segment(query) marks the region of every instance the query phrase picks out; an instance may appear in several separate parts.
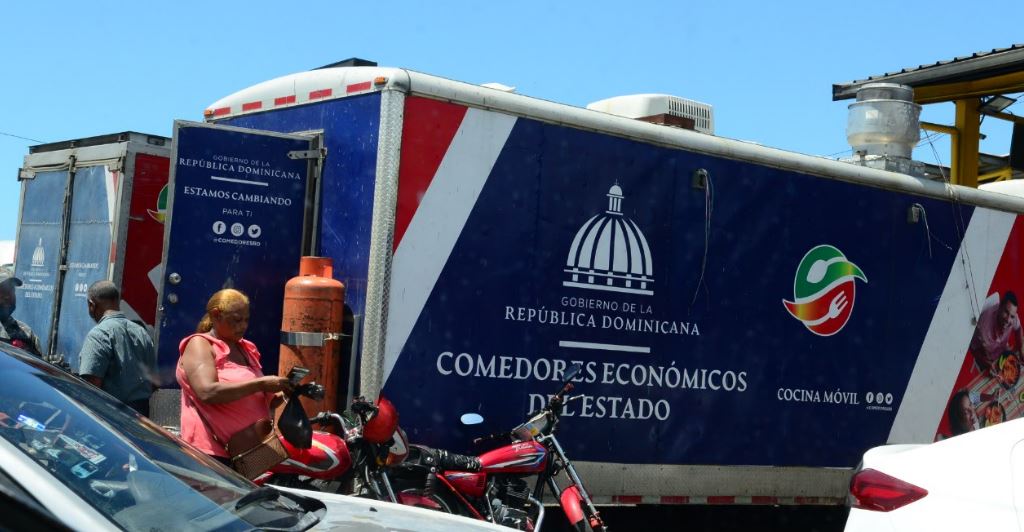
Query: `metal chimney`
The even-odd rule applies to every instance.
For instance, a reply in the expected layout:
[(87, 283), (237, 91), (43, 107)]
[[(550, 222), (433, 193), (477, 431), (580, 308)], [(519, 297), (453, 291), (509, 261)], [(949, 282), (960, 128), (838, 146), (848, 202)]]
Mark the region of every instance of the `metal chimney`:
[(890, 83), (870, 83), (857, 90), (856, 102), (848, 106), (847, 139), (854, 151), (852, 163), (915, 175), (923, 175), (923, 165), (912, 162), (912, 152), (920, 137), (920, 127), (919, 118), (921, 106), (913, 102), (913, 89), (908, 86)]

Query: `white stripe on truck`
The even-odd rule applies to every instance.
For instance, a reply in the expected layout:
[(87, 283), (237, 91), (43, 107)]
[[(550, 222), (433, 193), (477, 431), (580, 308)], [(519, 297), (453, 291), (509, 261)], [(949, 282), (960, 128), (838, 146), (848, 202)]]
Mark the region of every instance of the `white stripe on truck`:
[(965, 358), (967, 349), (975, 328), (974, 321), (985, 300), (1015, 219), (1015, 215), (976, 207), (969, 224), (917, 359), (889, 436), (888, 443), (918, 443), (933, 440)]
[(469, 108), (442, 161), (423, 197), (393, 257), (386, 332), (383, 383), (385, 384), (450, 255), (483, 188), (497, 158), (504, 146), (516, 121), (513, 116)]

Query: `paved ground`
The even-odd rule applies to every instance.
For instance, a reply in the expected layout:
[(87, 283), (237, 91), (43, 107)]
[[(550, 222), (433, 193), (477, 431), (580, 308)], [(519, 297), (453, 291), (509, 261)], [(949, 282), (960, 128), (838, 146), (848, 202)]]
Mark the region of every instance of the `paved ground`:
[[(724, 507), (720, 506), (677, 506), (641, 507), (609, 507), (600, 509), (612, 532), (655, 531), (679, 531), (708, 532), (744, 530), (748, 531), (825, 532), (842, 531), (848, 511), (845, 507), (779, 507), (757, 506)], [(549, 521), (543, 525), (544, 532), (568, 532), (572, 530), (557, 509), (548, 512)]]

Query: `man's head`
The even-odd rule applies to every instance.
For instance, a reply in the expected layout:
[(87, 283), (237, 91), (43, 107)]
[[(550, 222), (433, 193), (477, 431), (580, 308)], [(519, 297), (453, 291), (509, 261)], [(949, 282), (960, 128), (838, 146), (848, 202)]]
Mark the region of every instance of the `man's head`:
[(103, 280), (96, 282), (89, 286), (87, 293), (89, 314), (94, 321), (98, 322), (107, 311), (115, 311), (120, 310), (120, 295), (118, 289), (111, 281)]
[(1007, 291), (1001, 301), (999, 313), (997, 317), (997, 322), (1000, 327), (1005, 327), (1010, 321), (1012, 316), (1017, 315), (1017, 310), (1019, 306), (1016, 295), (1011, 291)]
[(0, 321), (6, 321), (13, 313), (16, 306), (16, 297), (15, 288), (22, 285), (22, 281), (5, 268), (0, 268)]

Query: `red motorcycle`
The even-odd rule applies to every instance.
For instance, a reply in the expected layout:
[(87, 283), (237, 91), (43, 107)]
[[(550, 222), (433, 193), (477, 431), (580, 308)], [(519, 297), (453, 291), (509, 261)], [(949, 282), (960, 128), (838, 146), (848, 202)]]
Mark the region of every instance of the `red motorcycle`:
[[(362, 496), (393, 502), (397, 500), (386, 473), (386, 466), (403, 458), (409, 448), (404, 432), (399, 428), (397, 411), (387, 399), (381, 398), (376, 405), (357, 397), (349, 411), (343, 413), (321, 412), (309, 420), (311, 426), (329, 428), (334, 432), (314, 430), (308, 448), (281, 435), (281, 441), (289, 455), (287, 459), (254, 480), (258, 485), (269, 484), (311, 490)], [(324, 388), (314, 383), (297, 386), (289, 399), (297, 401), (299, 395), (321, 400)]]
[[(564, 383), (558, 393), (551, 397), (543, 408), (509, 433), (500, 433), (477, 439), (473, 443), (511, 437), (512, 443), (475, 457), (465, 456), (413, 444), (406, 460), (392, 468), (392, 481), (397, 488), (400, 502), (468, 516), (520, 530), (539, 532), (543, 524), (544, 508), (541, 502), (546, 486), (558, 497), (561, 506), (570, 523), (578, 530), (607, 531), (606, 526), (571, 462), (566, 455), (555, 434), (565, 404), (582, 396), (565, 398), (573, 388), (571, 380), (582, 368), (575, 364), (567, 370)], [(559, 487), (556, 479), (564, 471), (569, 484), (564, 490)], [(465, 423), (479, 422), (483, 419), (474, 414), (468, 414), (462, 418)], [(537, 476), (532, 490), (527, 478)]]

